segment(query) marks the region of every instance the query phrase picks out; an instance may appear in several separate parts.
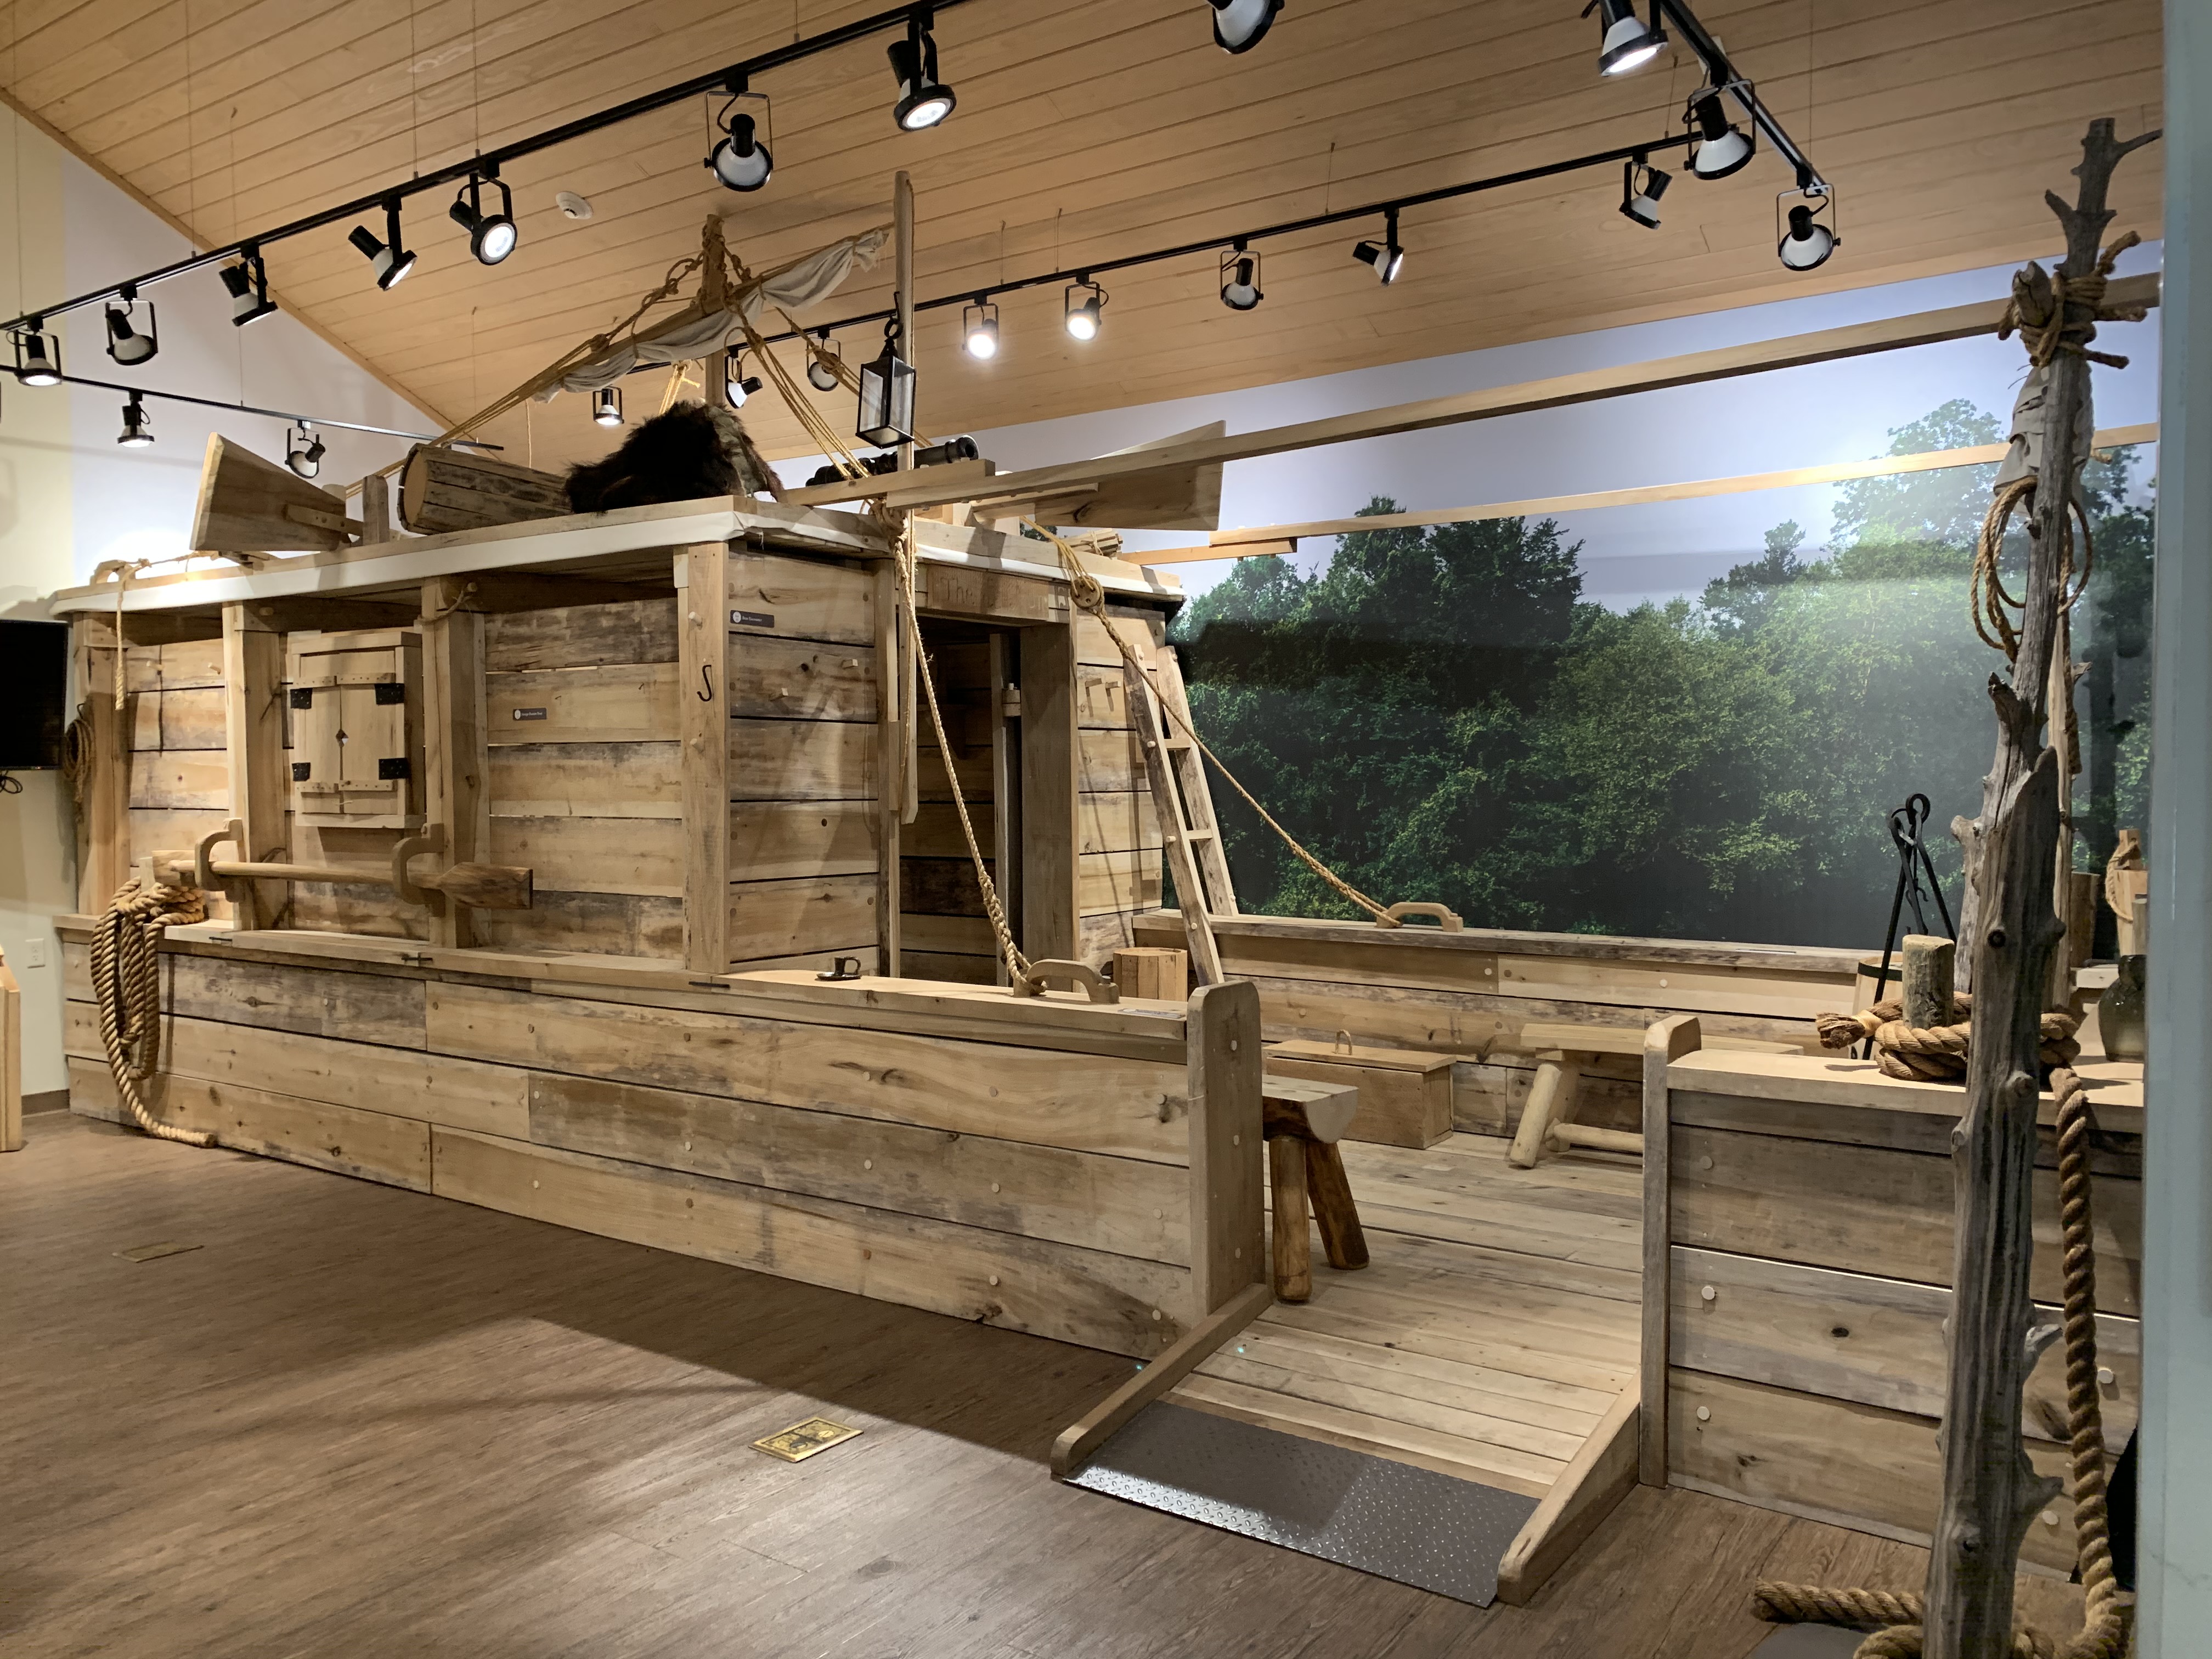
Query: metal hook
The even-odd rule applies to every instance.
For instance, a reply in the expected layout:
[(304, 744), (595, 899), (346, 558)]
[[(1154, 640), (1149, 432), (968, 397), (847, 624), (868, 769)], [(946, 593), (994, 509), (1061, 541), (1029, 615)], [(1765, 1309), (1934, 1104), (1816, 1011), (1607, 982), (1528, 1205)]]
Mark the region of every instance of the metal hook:
[(695, 696), (700, 701), (711, 703), (714, 699), (714, 692), (709, 665), (703, 662), (701, 665), (703, 690), (695, 693)]

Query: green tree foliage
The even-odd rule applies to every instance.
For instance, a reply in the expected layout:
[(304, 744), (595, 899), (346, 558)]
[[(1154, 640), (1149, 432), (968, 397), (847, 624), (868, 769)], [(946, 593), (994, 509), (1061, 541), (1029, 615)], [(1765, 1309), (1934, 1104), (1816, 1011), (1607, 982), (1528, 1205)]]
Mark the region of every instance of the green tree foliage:
[[(1767, 532), (1765, 551), (1686, 599), (1618, 614), (1582, 599), (1577, 554), (1554, 521), (1518, 520), (1362, 532), (1343, 538), (1328, 568), (1310, 578), (1279, 560), (1245, 560), (1176, 622), (1200, 726), (1230, 766), (1315, 854), (1378, 898), (1439, 898), (1480, 925), (1863, 945), (1879, 936), (1897, 866), (1886, 816), (1915, 790), (1936, 804), (1931, 848), (1955, 898), (1958, 854), (1942, 827), (1974, 809), (1994, 740), (1985, 683), (2000, 661), (1972, 632), (1967, 579), (1994, 465), (1857, 481), (1839, 490), (1831, 545), (1812, 556), (1794, 521)], [(2099, 563), (2077, 620), (2076, 652), (2091, 664), (2083, 701), (2083, 866), (2103, 858), (2119, 823), (2139, 823), (2144, 763), (2150, 514), (2128, 507), (2125, 457), (2094, 466), (2087, 489), (2098, 526)], [(1283, 914), (1346, 915), (1348, 907), (1224, 790), (1216, 792), (1244, 906)], [(1893, 454), (1995, 443), (1997, 422), (1962, 400), (1891, 433)], [(1398, 510), (1378, 496), (1365, 516)]]

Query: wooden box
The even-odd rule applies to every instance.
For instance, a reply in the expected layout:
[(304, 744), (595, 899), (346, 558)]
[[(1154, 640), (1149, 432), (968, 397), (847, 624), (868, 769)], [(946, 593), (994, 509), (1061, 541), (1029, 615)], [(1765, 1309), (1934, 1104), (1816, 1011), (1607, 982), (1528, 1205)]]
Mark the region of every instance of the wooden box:
[(1360, 1108), (1343, 1138), (1417, 1148), (1432, 1146), (1452, 1132), (1451, 1096), (1453, 1060), (1451, 1056), (1298, 1040), (1284, 1042), (1270, 1049), (1265, 1063), (1268, 1073), (1358, 1088)]

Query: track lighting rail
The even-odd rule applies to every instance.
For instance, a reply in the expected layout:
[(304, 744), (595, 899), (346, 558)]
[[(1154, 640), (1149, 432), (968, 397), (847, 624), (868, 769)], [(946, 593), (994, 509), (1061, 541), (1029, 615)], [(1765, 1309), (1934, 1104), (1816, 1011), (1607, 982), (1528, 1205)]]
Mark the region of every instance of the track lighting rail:
[[(313, 415), (307, 415), (122, 384), (62, 373), (52, 382), (118, 392), (134, 399), (155, 399), (183, 403), (232, 412), (258, 416), (294, 422), (305, 422), (314, 427), (345, 429), (426, 442), (436, 441), (437, 434), (413, 432)], [(468, 440), (454, 441), (461, 447), (495, 450), (501, 447)]]
[(1811, 161), (1788, 134), (1731, 64), (1722, 47), (1681, 0), (1651, 0), (1654, 15), (1671, 23), (1706, 70), (1709, 82), (1727, 90), (1773, 147), (1796, 170), (1799, 188), (1810, 194), (1826, 195), (1831, 188)]
[(27, 312), (0, 325), (0, 332), (34, 329), (41, 320), (123, 297), (125, 289), (142, 289), (245, 255), (256, 255), (278, 241), (374, 212), (410, 198), (467, 184), (472, 178), (492, 178), (506, 164), (704, 94), (724, 94), (732, 78), (757, 76), (890, 30), (907, 31), (911, 19), (951, 9), (963, 0), (928, 0), (928, 3), (904, 5), (870, 15), (662, 88), (342, 204), (64, 301)]

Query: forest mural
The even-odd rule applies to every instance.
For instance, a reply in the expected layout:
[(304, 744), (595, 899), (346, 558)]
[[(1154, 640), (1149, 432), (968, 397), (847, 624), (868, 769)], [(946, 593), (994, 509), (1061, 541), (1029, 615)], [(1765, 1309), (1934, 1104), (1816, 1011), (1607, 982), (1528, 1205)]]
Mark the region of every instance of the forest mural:
[[(1868, 479), (1843, 486), (1824, 546), (1791, 521), (1767, 532), (1765, 553), (1686, 597), (1620, 613), (1583, 599), (1577, 544), (1552, 520), (1513, 520), (1352, 533), (1311, 577), (1280, 560), (1250, 558), (1184, 609), (1174, 625), (1199, 726), (1224, 762), (1315, 852), (1380, 900), (1441, 899), (1478, 927), (1860, 946), (1878, 945), (1897, 869), (1886, 816), (1916, 790), (1931, 798), (1936, 830), (1976, 810), (1995, 738), (1985, 682), (2002, 659), (1975, 636), (1966, 605), (1969, 568), (1995, 466)], [(2101, 867), (2118, 826), (2142, 824), (2148, 790), (2150, 511), (2128, 503), (2136, 455), (2123, 450), (2093, 462), (2087, 481), (2097, 563), (2074, 621), (2085, 771), (2075, 785), (2080, 867)], [(1288, 915), (1352, 915), (1224, 787), (1216, 792), (1242, 908)], [(1898, 455), (2000, 441), (1998, 421), (1957, 400), (1891, 434)], [(1931, 845), (1955, 910), (1960, 858), (1947, 833)], [(1376, 497), (1365, 514), (1399, 510)]]

